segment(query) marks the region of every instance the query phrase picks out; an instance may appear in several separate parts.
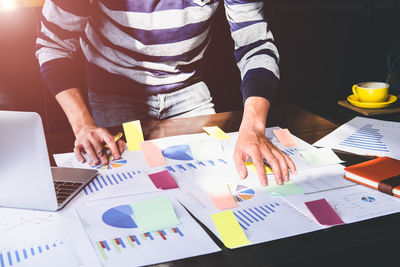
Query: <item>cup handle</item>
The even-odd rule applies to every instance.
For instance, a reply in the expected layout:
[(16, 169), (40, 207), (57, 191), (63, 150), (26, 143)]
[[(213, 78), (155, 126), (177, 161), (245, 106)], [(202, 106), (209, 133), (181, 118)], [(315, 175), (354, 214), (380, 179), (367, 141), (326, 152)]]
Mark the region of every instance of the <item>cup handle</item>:
[(358, 100), (358, 96), (356, 91), (357, 85), (353, 85), (352, 89), (353, 93), (356, 97)]

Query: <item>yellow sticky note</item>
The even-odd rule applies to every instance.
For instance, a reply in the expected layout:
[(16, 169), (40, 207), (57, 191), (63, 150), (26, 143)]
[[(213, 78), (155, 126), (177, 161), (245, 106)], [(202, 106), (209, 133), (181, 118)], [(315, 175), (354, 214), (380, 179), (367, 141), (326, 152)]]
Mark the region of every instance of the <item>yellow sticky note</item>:
[[(257, 171), (253, 162), (247, 162), (245, 163), (248, 168), (249, 166), (249, 169), (256, 173), (257, 173)], [(266, 174), (271, 174), (273, 173), (272, 169), (268, 166), (264, 164)]]
[(228, 210), (229, 211), (225, 211), (211, 215), (213, 221), (221, 238), (223, 242), (226, 247), (231, 249), (251, 244), (251, 243), (247, 238), (237, 220), (232, 211)]
[(230, 137), (222, 130), (217, 126), (213, 126), (211, 127), (203, 127), (204, 131), (206, 131), (209, 135), (218, 139), (221, 140), (229, 139)]
[(139, 120), (135, 120), (137, 121), (134, 121), (123, 123), (123, 127), (129, 151), (134, 151), (141, 150), (140, 142), (144, 141), (141, 125)]

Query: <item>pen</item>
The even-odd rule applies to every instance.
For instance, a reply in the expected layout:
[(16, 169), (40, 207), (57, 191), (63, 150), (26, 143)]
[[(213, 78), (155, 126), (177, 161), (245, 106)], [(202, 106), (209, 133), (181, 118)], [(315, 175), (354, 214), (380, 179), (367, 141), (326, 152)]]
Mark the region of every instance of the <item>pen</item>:
[[(98, 150), (98, 153), (96, 153), (100, 156), (104, 155), (107, 149), (109, 149), (109, 147), (106, 143), (99, 152)], [(123, 135), (123, 134), (124, 133), (120, 132), (118, 133), (114, 136), (114, 140), (115, 144), (118, 140), (120, 140)]]

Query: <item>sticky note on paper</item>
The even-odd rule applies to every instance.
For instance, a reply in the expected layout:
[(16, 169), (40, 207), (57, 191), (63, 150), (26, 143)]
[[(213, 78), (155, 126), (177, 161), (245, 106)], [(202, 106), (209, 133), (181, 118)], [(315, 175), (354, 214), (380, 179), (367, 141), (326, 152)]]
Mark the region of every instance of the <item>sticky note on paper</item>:
[(211, 127), (203, 127), (204, 131), (206, 131), (209, 135), (218, 139), (221, 140), (229, 139), (230, 137), (222, 130), (217, 126), (213, 126)]
[(288, 129), (276, 129), (272, 131), (282, 145), (286, 147), (290, 147), (297, 146), (299, 145), (297, 141), (295, 140), (293, 135), (290, 133)]
[(221, 238), (223, 242), (226, 247), (231, 249), (251, 244), (251, 243), (247, 238), (232, 211), (228, 210), (229, 211), (225, 211), (211, 215), (213, 221)]
[(138, 226), (139, 230), (144, 233), (160, 230), (165, 228), (174, 227), (180, 223), (179, 219), (178, 219), (173, 206), (168, 196), (164, 196), (145, 200), (131, 204), (135, 218), (135, 221)]
[(123, 123), (123, 127), (129, 151), (136, 151), (141, 149), (140, 144), (140, 142), (144, 141), (141, 125), (139, 120), (135, 120), (137, 121), (134, 121)]
[(292, 181), (288, 181), (290, 182), (286, 182), (282, 185), (279, 185), (275, 183), (269, 183), (267, 187), (265, 189), (268, 194), (272, 196), (288, 196), (293, 195), (304, 194), (305, 193), (303, 189)]
[(235, 200), (228, 186), (227, 185), (225, 186), (215, 186), (212, 188), (208, 189), (208, 193), (212, 201), (217, 209), (221, 210), (233, 208), (238, 207), (238, 205)]
[(153, 167), (166, 165), (166, 162), (164, 157), (160, 149), (156, 144), (151, 141), (142, 141), (144, 142), (140, 142), (140, 146), (145, 159), (149, 167)]
[(223, 151), (222, 146), (220, 140), (209, 138), (211, 139), (193, 142), (189, 144), (193, 158), (196, 160), (206, 160), (216, 158), (222, 158), (223, 156)]
[(320, 166), (331, 165), (340, 163), (344, 163), (343, 162), (330, 148), (320, 148), (318, 149), (312, 149), (304, 151), (300, 151), (301, 156), (310, 164), (314, 166)]
[(156, 188), (164, 190), (179, 188), (179, 187), (174, 179), (171, 175), (167, 170), (165, 170), (163, 171), (151, 174), (148, 175), (151, 180), (156, 187)]
[[(246, 162), (245, 165), (251, 170), (256, 173), (257, 173), (256, 167), (255, 166), (253, 162)], [(264, 166), (266, 174), (271, 174), (273, 173), (272, 169), (268, 166), (264, 164)]]
[(308, 201), (310, 202), (305, 202), (305, 204), (310, 211), (318, 222), (323, 225), (327, 225), (329, 226), (341, 224), (345, 224), (344, 223), (340, 217), (326, 200), (327, 199), (318, 199), (320, 200)]

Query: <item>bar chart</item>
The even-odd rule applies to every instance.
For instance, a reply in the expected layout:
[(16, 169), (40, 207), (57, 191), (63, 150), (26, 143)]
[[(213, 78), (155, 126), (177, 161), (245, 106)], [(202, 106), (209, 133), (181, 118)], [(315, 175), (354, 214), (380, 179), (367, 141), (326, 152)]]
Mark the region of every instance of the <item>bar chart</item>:
[(196, 170), (209, 167), (215, 167), (223, 165), (228, 165), (228, 163), (223, 159), (218, 159), (216, 160), (198, 161), (194, 161), (186, 163), (179, 164), (166, 166), (167, 170), (172, 174), (175, 173), (179, 173)]
[(107, 252), (108, 253), (112, 251), (117, 253), (121, 253), (125, 249), (130, 249), (135, 248), (144, 244), (145, 242), (154, 241), (168, 240), (168, 238), (172, 235), (179, 237), (184, 237), (183, 232), (177, 227), (173, 227), (175, 228), (171, 228), (153, 232), (146, 233), (135, 235), (135, 234), (122, 237), (113, 238), (108, 240), (96, 241), (97, 249), (98, 249), (104, 260), (108, 260)]
[(36, 257), (49, 251), (49, 250), (57, 248), (57, 246), (61, 246), (64, 244), (63, 241), (58, 241), (60, 242), (57, 242), (46, 244), (11, 250), (0, 251), (0, 267), (13, 266), (23, 262), (27, 264), (29, 264), (30, 259), (36, 256)]
[(138, 171), (131, 171), (119, 172), (107, 174), (99, 175), (90, 183), (83, 189), (84, 193), (87, 195), (100, 191), (105, 188), (114, 186), (125, 182), (131, 179), (134, 179), (135, 176), (142, 173), (140, 170), (136, 170)]
[(381, 133), (380, 129), (376, 128), (371, 124), (366, 124), (361, 127), (341, 142), (340, 145), (357, 148), (385, 152), (389, 152), (389, 148), (382, 140), (384, 136)]

